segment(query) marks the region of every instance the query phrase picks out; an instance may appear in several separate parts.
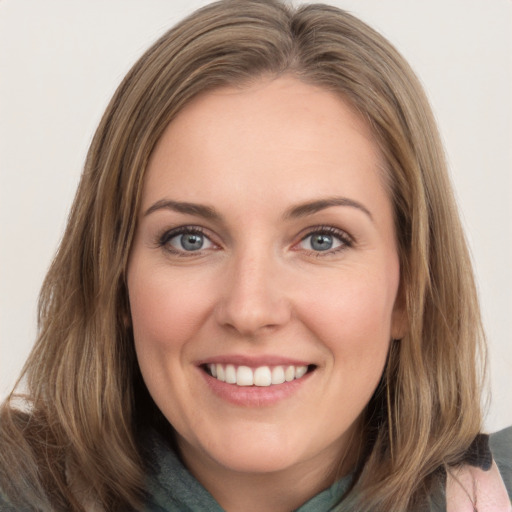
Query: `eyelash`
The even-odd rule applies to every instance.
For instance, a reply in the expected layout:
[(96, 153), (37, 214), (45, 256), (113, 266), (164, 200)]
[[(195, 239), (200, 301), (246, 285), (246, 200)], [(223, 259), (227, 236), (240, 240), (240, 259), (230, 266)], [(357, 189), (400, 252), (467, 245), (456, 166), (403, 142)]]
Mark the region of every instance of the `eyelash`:
[(186, 234), (189, 235), (200, 235), (211, 242), (212, 244), (216, 245), (209, 236), (205, 234), (205, 230), (198, 226), (182, 226), (177, 228), (165, 231), (157, 237), (156, 244), (157, 247), (162, 248), (176, 256), (185, 257), (196, 256), (202, 253), (202, 250), (194, 251), (177, 250), (169, 244), (169, 241), (178, 236)]
[(334, 255), (354, 246), (354, 239), (344, 231), (332, 226), (315, 226), (317, 227), (310, 228), (306, 234), (300, 239), (299, 243), (303, 242), (309, 237), (316, 234), (328, 235), (338, 239), (342, 244), (338, 247), (333, 249), (322, 251), (317, 251), (309, 250), (308, 253), (317, 257), (325, 257)]
[[(185, 257), (197, 256), (198, 254), (202, 254), (202, 250), (194, 251), (177, 250), (169, 244), (169, 241), (178, 236), (186, 234), (191, 235), (200, 235), (209, 240), (212, 244), (216, 245), (209, 236), (205, 234), (205, 230), (198, 226), (180, 226), (180, 227), (165, 231), (161, 234), (157, 236), (156, 245), (158, 248), (162, 248), (174, 255)], [(294, 246), (296, 246), (311, 236), (316, 234), (332, 236), (340, 241), (341, 245), (336, 248), (323, 251), (306, 250), (307, 253), (316, 257), (322, 257), (334, 255), (353, 246), (354, 242), (353, 238), (349, 236), (346, 232), (332, 226), (316, 226), (309, 229), (307, 232)]]

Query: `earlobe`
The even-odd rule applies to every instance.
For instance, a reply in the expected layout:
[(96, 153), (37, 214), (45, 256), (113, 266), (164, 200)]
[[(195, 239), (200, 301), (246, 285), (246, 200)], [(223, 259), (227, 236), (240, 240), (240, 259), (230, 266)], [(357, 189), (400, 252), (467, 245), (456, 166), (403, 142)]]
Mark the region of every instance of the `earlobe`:
[(126, 331), (130, 330), (132, 327), (131, 309), (129, 299), (128, 289), (126, 283), (125, 284), (124, 302), (121, 314), (123, 325)]
[(405, 309), (395, 309), (392, 316), (391, 335), (392, 339), (400, 340), (407, 334), (408, 330), (408, 326), (407, 315)]
[(128, 330), (132, 328), (132, 323), (130, 314), (127, 312), (126, 311), (123, 315), (123, 324), (125, 329)]
[(409, 332), (409, 326), (406, 303), (405, 296), (402, 285), (400, 285), (395, 301), (392, 314), (391, 323), (391, 338), (397, 340), (401, 339)]

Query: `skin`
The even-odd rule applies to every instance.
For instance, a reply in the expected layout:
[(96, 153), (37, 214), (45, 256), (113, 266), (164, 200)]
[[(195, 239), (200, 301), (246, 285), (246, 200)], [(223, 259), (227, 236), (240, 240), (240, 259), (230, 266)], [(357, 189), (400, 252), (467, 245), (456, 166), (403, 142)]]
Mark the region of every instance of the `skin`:
[[(358, 447), (358, 421), (380, 379), (391, 339), (401, 337), (403, 312), (398, 300), (399, 270), (392, 207), (383, 179), (381, 156), (368, 126), (344, 100), (330, 92), (286, 76), (271, 80), (264, 79), (244, 88), (221, 88), (197, 97), (170, 123), (153, 152), (147, 172), (137, 230), (130, 257), (127, 278), (136, 352), (144, 379), (152, 398), (175, 429), (183, 461), (226, 510), (292, 510), (351, 470)], [(307, 361), (314, 369), (292, 394), (269, 405), (236, 405), (213, 393), (198, 362), (225, 355), (266, 358), (270, 355)], [(163, 236), (167, 231), (184, 226), (200, 226), (205, 234), (202, 250), (185, 252), (179, 236)], [(216, 210), (220, 218), (207, 218), (195, 212), (179, 212), (163, 205), (162, 201), (177, 201), (205, 205)], [(348, 199), (353, 203), (330, 206), (290, 217), (290, 210), (298, 205), (335, 197)], [(331, 250), (319, 251), (312, 244), (311, 234), (326, 226), (336, 229)]]

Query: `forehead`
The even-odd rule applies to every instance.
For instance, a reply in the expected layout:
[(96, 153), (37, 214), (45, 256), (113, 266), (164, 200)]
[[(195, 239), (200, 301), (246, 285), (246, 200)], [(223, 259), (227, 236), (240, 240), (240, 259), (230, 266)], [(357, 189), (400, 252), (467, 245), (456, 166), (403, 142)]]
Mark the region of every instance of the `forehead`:
[(368, 125), (349, 103), (336, 94), (323, 88), (302, 82), (290, 75), (272, 80), (264, 79), (245, 87), (224, 87), (200, 95), (187, 104), (166, 129), (150, 159), (143, 196), (143, 207), (166, 191), (170, 194), (180, 193), (180, 200), (194, 201), (203, 200), (205, 191), (222, 201), (222, 189), (227, 187), (231, 200), (234, 193), (239, 198), (260, 194), (268, 200), (283, 197), (283, 191), (298, 201), (311, 199), (307, 195), (314, 192), (323, 195), (331, 195), (334, 188), (338, 193), (356, 194), (356, 189), (371, 181), (381, 184), (382, 161), (378, 146)]

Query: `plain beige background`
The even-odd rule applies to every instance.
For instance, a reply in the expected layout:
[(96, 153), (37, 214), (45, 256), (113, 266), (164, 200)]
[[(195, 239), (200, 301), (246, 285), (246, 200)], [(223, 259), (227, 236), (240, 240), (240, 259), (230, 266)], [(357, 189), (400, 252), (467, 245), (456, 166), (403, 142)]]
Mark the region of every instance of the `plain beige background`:
[[(4, 398), (14, 383), (34, 340), (37, 294), (63, 230), (89, 142), (102, 113), (120, 80), (139, 55), (167, 28), (205, 1), (173, 0), (0, 0), (0, 397)], [(489, 336), (492, 402), (485, 426), (492, 431), (512, 424), (512, 0), (431, 0), (425, 3), (408, 0), (340, 0), (329, 2), (353, 12), (389, 38), (408, 59), (426, 87), (444, 139), (455, 187), (475, 264), (486, 329)]]

